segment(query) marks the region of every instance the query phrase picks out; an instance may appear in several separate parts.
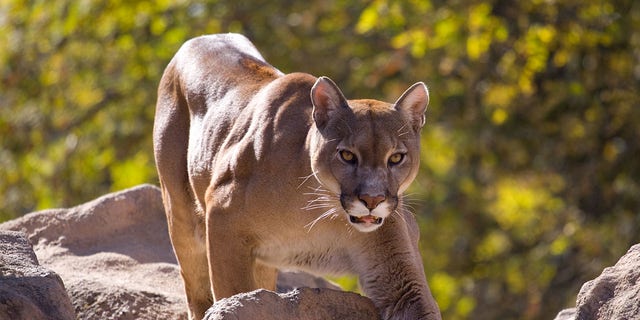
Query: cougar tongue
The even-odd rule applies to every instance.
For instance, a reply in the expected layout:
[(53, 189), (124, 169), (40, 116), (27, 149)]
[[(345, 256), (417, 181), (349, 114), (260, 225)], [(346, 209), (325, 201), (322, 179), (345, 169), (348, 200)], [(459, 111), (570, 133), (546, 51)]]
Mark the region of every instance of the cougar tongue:
[(383, 219), (382, 218), (371, 215), (367, 215), (365, 216), (358, 217), (354, 216), (350, 216), (350, 221), (353, 223), (364, 223), (375, 224), (379, 224), (381, 223)]

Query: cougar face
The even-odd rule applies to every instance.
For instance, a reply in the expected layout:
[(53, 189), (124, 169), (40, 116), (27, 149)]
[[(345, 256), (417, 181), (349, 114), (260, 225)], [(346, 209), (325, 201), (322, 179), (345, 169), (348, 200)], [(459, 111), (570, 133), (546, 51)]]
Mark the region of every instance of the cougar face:
[[(339, 197), (339, 201), (349, 223), (356, 229), (363, 232), (374, 231), (382, 225), (385, 219), (398, 210), (399, 198), (416, 176), (419, 164), (419, 130), (398, 103), (391, 104), (374, 100), (344, 100), (340, 93), (335, 102), (336, 108), (332, 109), (326, 114), (314, 114), (318, 128), (322, 136), (322, 142), (314, 145), (317, 150), (312, 150), (312, 165), (316, 178), (328, 189)], [(327, 102), (320, 99), (314, 99), (314, 106)]]

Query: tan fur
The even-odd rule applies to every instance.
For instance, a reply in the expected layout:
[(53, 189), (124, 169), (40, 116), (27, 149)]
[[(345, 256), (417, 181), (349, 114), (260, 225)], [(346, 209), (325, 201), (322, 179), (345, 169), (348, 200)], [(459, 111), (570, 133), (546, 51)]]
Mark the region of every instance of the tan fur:
[(440, 319), (439, 310), (428, 288), (417, 244), (419, 233), (415, 218), (402, 207), (402, 193), (416, 176), (419, 164), (419, 132), (424, 123), (424, 114), (429, 94), (422, 83), (415, 84), (394, 104), (371, 100), (347, 100), (331, 80), (300, 73), (284, 74), (268, 64), (248, 40), (241, 35), (228, 34), (198, 37), (185, 43), (165, 70), (159, 87), (154, 132), (154, 149), (172, 243), (181, 268), (191, 318), (200, 319), (213, 301), (259, 288), (275, 289), (276, 268), (299, 269), (318, 274), (357, 274), (364, 293), (374, 301), (384, 319)]

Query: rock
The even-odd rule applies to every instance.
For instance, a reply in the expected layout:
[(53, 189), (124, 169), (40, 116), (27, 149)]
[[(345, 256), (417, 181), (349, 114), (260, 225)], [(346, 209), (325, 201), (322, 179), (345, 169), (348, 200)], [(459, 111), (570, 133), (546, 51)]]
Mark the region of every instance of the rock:
[(58, 273), (66, 285), (78, 319), (186, 319), (186, 310), (182, 284), (177, 265), (168, 236), (167, 226), (159, 188), (149, 185), (141, 186), (107, 195), (73, 208), (48, 210), (32, 213), (17, 219), (0, 224), (0, 230), (17, 230), (27, 234), (42, 265)]
[(575, 319), (575, 315), (576, 309), (574, 308), (568, 308), (570, 309), (565, 309), (559, 312), (554, 319), (555, 320), (571, 320)]
[(278, 294), (274, 292), (262, 289), (257, 290), (247, 293), (239, 294), (217, 302), (206, 312), (204, 320), (231, 320), (250, 319), (273, 320), (314, 320), (337, 319), (366, 320), (379, 319), (379, 314), (371, 300), (355, 293), (344, 292), (328, 289), (299, 288), (287, 293)]
[[(73, 318), (73, 309), (79, 319), (185, 319), (187, 314), (182, 282), (170, 242), (159, 188), (149, 185), (144, 185), (107, 195), (73, 208), (48, 210), (32, 213), (17, 219), (0, 224), (0, 230), (11, 230), (23, 232), (27, 235), (41, 264), (60, 275), (68, 292), (66, 306)], [(327, 315), (329, 319), (344, 319), (343, 315), (350, 319), (374, 319), (378, 316), (370, 300), (356, 294), (326, 289), (317, 290), (297, 289), (290, 293), (281, 295), (263, 290), (230, 298), (250, 306), (254, 309), (242, 310), (225, 306), (223, 310), (236, 310), (240, 315), (260, 307), (260, 317), (247, 319), (295, 319), (309, 312), (306, 319), (320, 319)], [(289, 291), (302, 286), (340, 289), (325, 280), (302, 273), (281, 273), (278, 280), (278, 291)], [(29, 304), (27, 299), (12, 307), (10, 316), (3, 317), (4, 310), (0, 304), (0, 319), (42, 319), (42, 315), (51, 314), (48, 310)], [(28, 259), (13, 251), (5, 256), (12, 260), (37, 261), (32, 252)], [(44, 288), (50, 285), (41, 278), (33, 278), (34, 288)], [(42, 303), (57, 296), (43, 293)], [(0, 290), (0, 298), (8, 297), (9, 293)], [(2, 247), (12, 248), (11, 243)], [(57, 283), (64, 289), (58, 277)], [(23, 235), (22, 242), (27, 242)], [(230, 313), (226, 311), (227, 320)], [(62, 316), (55, 319), (66, 319)]]
[(605, 268), (599, 277), (593, 280), (586, 282), (582, 287), (578, 295), (575, 308), (563, 310), (556, 316), (555, 320), (563, 320), (574, 319), (578, 320), (633, 319), (640, 319), (640, 244), (636, 244), (630, 248), (626, 254), (612, 267)]
[(0, 319), (75, 319), (75, 314), (69, 297), (62, 281), (57, 274), (39, 265), (37, 258), (25, 234), (11, 231), (0, 231)]

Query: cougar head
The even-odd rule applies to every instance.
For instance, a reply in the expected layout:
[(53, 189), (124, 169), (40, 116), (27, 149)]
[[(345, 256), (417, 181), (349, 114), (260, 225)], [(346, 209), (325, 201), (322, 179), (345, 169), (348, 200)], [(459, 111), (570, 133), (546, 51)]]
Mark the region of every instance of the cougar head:
[(319, 77), (311, 91), (311, 98), (313, 105), (313, 118), (318, 135), (311, 143), (311, 166), (316, 179), (327, 189), (338, 197), (340, 205), (349, 223), (358, 230), (364, 232), (374, 231), (382, 225), (385, 219), (398, 210), (399, 198), (416, 177), (419, 166), (420, 131), (425, 122), (425, 112), (429, 99), (428, 91), (424, 83), (418, 82), (405, 91), (395, 103), (391, 104), (375, 100), (347, 100), (334, 82), (326, 77)]

